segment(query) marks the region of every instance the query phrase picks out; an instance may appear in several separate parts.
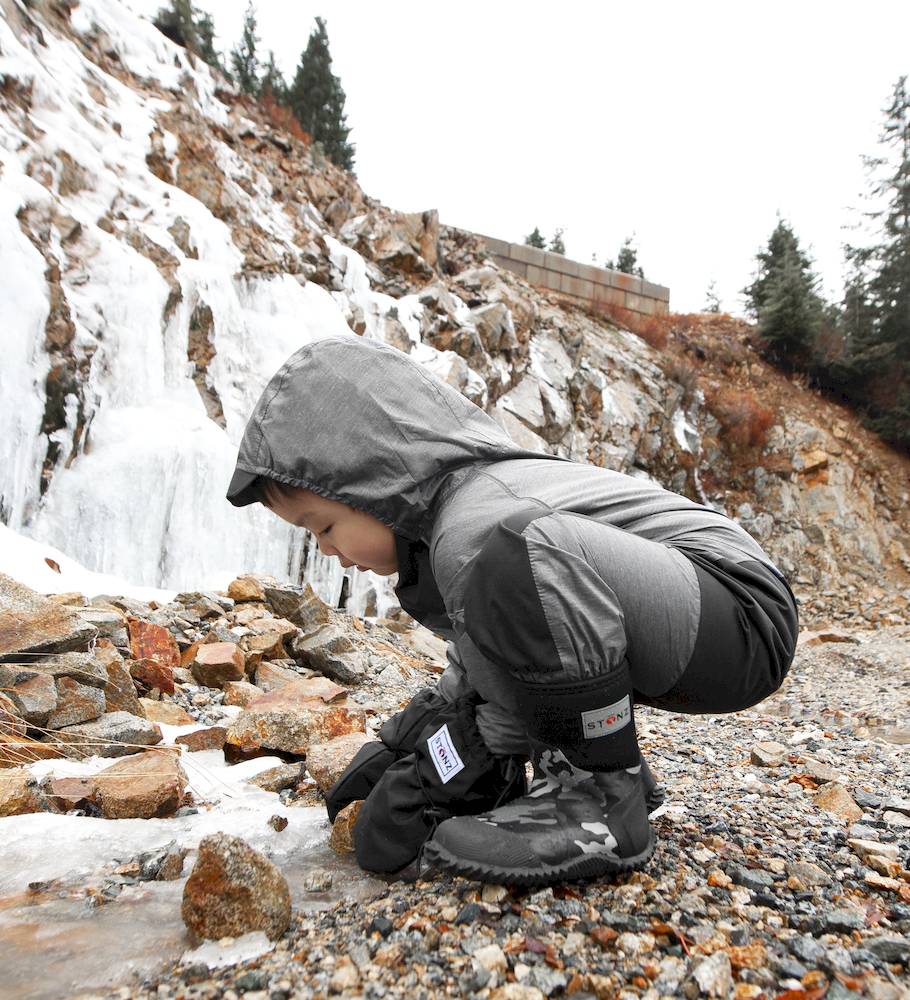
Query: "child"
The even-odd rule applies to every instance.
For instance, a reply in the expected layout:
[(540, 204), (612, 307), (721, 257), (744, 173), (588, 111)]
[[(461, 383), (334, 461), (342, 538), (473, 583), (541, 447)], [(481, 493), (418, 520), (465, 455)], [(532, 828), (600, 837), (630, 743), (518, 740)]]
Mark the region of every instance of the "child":
[[(330, 816), (354, 798), (366, 799), (354, 827), (358, 861), (367, 869), (391, 872), (409, 863), (427, 837), (423, 857), (441, 868), (491, 882), (535, 885), (626, 870), (645, 864), (656, 846), (647, 815), (660, 797), (637, 745), (634, 710), (637, 703), (688, 714), (734, 712), (756, 704), (780, 687), (793, 658), (798, 626), (795, 600), (785, 580), (756, 542), (732, 519), (644, 480), (517, 446), (490, 416), (396, 348), (344, 334), (317, 341), (298, 350), (270, 380), (247, 425), (227, 497), (236, 506), (262, 501), (281, 517), (316, 533), (322, 552), (383, 575), (399, 574), (395, 592), (403, 609), (448, 641), (449, 666), (435, 690), (423, 692), (362, 751), (328, 797)], [(535, 777), (526, 795), (521, 764), (530, 755)]]

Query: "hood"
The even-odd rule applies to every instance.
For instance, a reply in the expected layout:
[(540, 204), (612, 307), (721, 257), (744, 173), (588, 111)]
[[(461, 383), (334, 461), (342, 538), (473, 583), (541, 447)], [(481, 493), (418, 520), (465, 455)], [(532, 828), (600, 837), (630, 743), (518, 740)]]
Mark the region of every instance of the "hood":
[(490, 416), (407, 355), (383, 342), (363, 339), (353, 334), (329, 337), (307, 344), (290, 357), (268, 383), (246, 426), (227, 498), (237, 507), (259, 500), (258, 476), (305, 488), (369, 513), (406, 538), (430, 540), (435, 508), (445, 482), (451, 474), (470, 466), (514, 458), (562, 458), (520, 448)]

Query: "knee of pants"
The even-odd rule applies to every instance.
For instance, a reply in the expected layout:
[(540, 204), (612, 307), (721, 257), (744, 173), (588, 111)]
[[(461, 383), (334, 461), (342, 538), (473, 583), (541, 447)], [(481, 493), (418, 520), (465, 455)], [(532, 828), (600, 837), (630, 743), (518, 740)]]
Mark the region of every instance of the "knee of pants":
[(476, 557), (466, 582), (464, 604), (464, 627), (471, 639), (485, 657), (507, 670), (520, 672), (523, 668), (554, 671), (559, 668), (560, 658), (548, 626), (531, 568), (527, 547), (522, 532), (532, 519), (550, 513), (549, 509), (536, 507), (506, 517), (495, 526)]

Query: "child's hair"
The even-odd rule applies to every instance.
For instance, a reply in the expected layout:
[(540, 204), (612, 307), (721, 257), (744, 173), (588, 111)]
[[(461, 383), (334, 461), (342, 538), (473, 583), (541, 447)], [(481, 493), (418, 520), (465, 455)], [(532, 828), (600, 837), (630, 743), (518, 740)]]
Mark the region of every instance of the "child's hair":
[(262, 503), (267, 507), (271, 509), (276, 503), (282, 499), (290, 499), (299, 491), (299, 487), (296, 487), (281, 483), (268, 477), (261, 477), (260, 482), (260, 498)]

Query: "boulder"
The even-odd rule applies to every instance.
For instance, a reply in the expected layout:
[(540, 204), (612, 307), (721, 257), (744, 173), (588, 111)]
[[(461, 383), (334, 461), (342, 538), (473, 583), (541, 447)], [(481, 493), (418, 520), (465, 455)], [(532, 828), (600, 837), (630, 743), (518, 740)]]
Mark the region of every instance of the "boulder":
[(57, 679), (64, 677), (72, 678), (82, 684), (103, 689), (107, 681), (107, 675), (104, 666), (93, 653), (69, 652), (55, 655), (40, 655), (19, 658), (13, 662), (0, 662), (0, 686), (12, 685), (19, 679), (24, 679), (35, 674), (41, 674)]
[(291, 913), (290, 893), (286, 879), (274, 864), (239, 838), (225, 833), (216, 833), (203, 838), (199, 845), (196, 863), (184, 887), (181, 914), (188, 929), (196, 939), (219, 939), (226, 936), (236, 937), (255, 931), (263, 931), (273, 940), (281, 936), (290, 925)]
[(0, 657), (18, 654), (45, 652), (60, 652), (84, 648), (97, 634), (96, 629), (66, 607), (41, 596), (7, 575), (0, 573)]
[(105, 669), (107, 681), (104, 687), (104, 693), (107, 713), (123, 711), (139, 716), (144, 714), (138, 698), (135, 686), (122, 658), (110, 641), (101, 638), (95, 646), (95, 656)]
[(105, 696), (103, 690), (83, 684), (70, 677), (61, 677), (56, 681), (57, 705), (47, 718), (46, 727), (50, 729), (56, 729), (89, 721), (102, 715), (106, 709)]
[(229, 681), (225, 683), (223, 689), (225, 694), (224, 705), (231, 706), (247, 707), (254, 700), (264, 693), (263, 689), (253, 684), (242, 681)]
[(306, 632), (313, 631), (321, 626), (333, 622), (334, 611), (318, 597), (310, 584), (306, 584), (302, 589), (283, 587), (265, 587), (265, 598), (268, 604), (276, 614), (292, 623)]
[(47, 802), (39, 787), (36, 779), (25, 768), (0, 771), (0, 818), (47, 810)]
[(255, 785), (265, 791), (277, 793), (287, 788), (295, 787), (304, 777), (304, 765), (299, 763), (276, 766), (263, 771), (249, 779), (247, 783)]
[(187, 779), (176, 753), (167, 750), (143, 752), (120, 761), (97, 773), (94, 777), (103, 816), (110, 819), (163, 817), (173, 815), (183, 802)]
[(169, 669), (180, 666), (180, 653), (174, 636), (163, 626), (130, 616), (127, 620), (129, 626), (131, 655), (134, 660), (151, 660)]
[[(278, 750), (294, 754), (305, 755), (311, 743), (322, 742), (347, 733), (365, 731), (365, 714), (363, 709), (348, 704), (331, 691), (320, 690), (319, 680), (326, 683), (322, 678), (296, 681), (257, 699), (235, 719), (228, 730), (226, 743), (245, 751), (260, 749)], [(343, 694), (343, 689), (335, 688)]]
[(332, 827), (329, 843), (330, 847), (339, 854), (351, 853), (354, 851), (353, 830), (359, 812), (362, 805), (362, 801), (355, 801), (342, 809), (338, 814)]
[(197, 730), (176, 737), (175, 743), (186, 748), (190, 752), (197, 752), (209, 750), (221, 750), (224, 746), (227, 729), (220, 726), (206, 728)]
[(129, 637), (126, 616), (116, 608), (101, 608), (88, 606), (75, 608), (75, 612), (82, 621), (94, 627), (102, 638), (117, 647), (125, 649), (129, 647)]
[(148, 658), (128, 661), (129, 672), (133, 680), (137, 682), (141, 689), (151, 690), (156, 689), (165, 694), (173, 694), (175, 689), (174, 668), (154, 659)]
[(54, 755), (63, 755), (75, 759), (83, 759), (90, 756), (115, 757), (135, 754), (144, 747), (156, 745), (162, 741), (161, 730), (150, 721), (122, 712), (106, 713), (93, 721), (63, 728), (55, 732), (52, 739), (59, 752)]
[(316, 631), (294, 639), (291, 643), (292, 654), (297, 662), (314, 669), (325, 676), (344, 684), (356, 684), (362, 680), (366, 672), (366, 657), (364, 652), (356, 647), (340, 625), (332, 623), (321, 626)]
[(177, 726), (181, 726), (193, 724), (197, 721), (181, 707), (172, 701), (156, 700), (140, 697), (139, 702), (141, 710), (141, 715), (151, 722)]
[(374, 742), (365, 732), (356, 732), (337, 737), (324, 743), (314, 743), (310, 745), (306, 759), (306, 768), (320, 789), (325, 793), (333, 786), (356, 754), (365, 743)]
[(27, 726), (25, 721), (20, 715), (16, 705), (8, 696), (0, 692), (0, 737), (5, 738), (11, 736), (22, 737), (26, 735)]
[(200, 684), (207, 687), (220, 688), (228, 681), (239, 681), (245, 679), (244, 656), (240, 649), (235, 643), (225, 642), (216, 642), (200, 645), (190, 666), (194, 678)]
[(97, 807), (97, 787), (93, 777), (83, 776), (71, 776), (60, 778), (50, 778), (43, 789), (51, 806), (55, 811), (62, 812), (77, 809), (94, 812)]
[(28, 724), (38, 727), (44, 727), (50, 715), (57, 708), (57, 691), (54, 679), (51, 675), (21, 671), (17, 673), (15, 679), (4, 677), (4, 665), (0, 663), (0, 684), (16, 707), (17, 712)]

